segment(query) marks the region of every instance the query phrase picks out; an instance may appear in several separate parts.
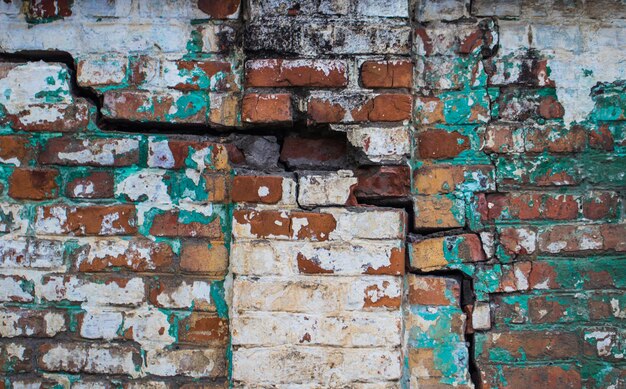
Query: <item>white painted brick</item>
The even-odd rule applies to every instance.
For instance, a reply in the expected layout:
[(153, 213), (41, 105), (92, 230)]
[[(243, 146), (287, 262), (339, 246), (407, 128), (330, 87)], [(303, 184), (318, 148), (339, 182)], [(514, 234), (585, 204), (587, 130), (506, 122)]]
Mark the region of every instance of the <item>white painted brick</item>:
[(344, 205), (349, 199), (352, 187), (357, 184), (357, 178), (353, 176), (352, 171), (342, 170), (335, 173), (318, 174), (312, 173), (306, 173), (300, 176), (298, 183), (299, 183), (298, 203), (302, 206), (309, 207), (331, 205)]
[(480, 16), (516, 17), (520, 16), (521, 12), (522, 0), (473, 0), (471, 3), (472, 7), (471, 11), (473, 15)]
[(491, 326), (490, 304), (487, 302), (481, 302), (477, 301), (474, 305), (474, 309), (472, 313), (472, 325), (474, 329), (479, 330), (490, 330)]
[[(0, 203), (0, 233), (11, 233), (23, 235), (26, 233), (29, 221), (28, 218), (28, 208), (25, 207), (19, 204)], [(0, 239), (13, 239), (12, 237), (2, 236)]]
[(51, 276), (47, 281), (40, 285), (36, 285), (36, 296), (45, 301), (59, 301), (66, 300), (74, 302), (84, 302), (94, 305), (137, 305), (143, 301), (145, 292), (144, 280), (140, 278), (131, 278), (124, 281), (125, 285), (119, 284), (113, 280), (107, 283), (103, 282), (94, 282), (70, 276)]
[(77, 80), (79, 85), (84, 86), (94, 86), (103, 85), (108, 86), (122, 83), (125, 79), (128, 65), (128, 57), (124, 55), (90, 55), (79, 58), (77, 68)]
[(40, 61), (36, 62), (30, 62), (23, 64), (0, 64), (0, 105), (3, 105), (7, 113), (14, 114), (19, 112), (30, 104), (45, 103), (49, 97), (49, 93), (53, 95), (56, 103), (72, 103), (73, 99), (69, 89), (69, 74), (66, 66), (62, 64), (55, 64)]
[(217, 377), (225, 374), (225, 350), (219, 349), (212, 349), (192, 350), (181, 349), (177, 350), (162, 350), (148, 351), (146, 354), (146, 362), (145, 372), (153, 375), (166, 377), (171, 376), (209, 377)]
[(247, 383), (316, 383), (327, 386), (347, 385), (358, 381), (395, 380), (400, 378), (401, 372), (401, 358), (399, 349), (368, 348), (350, 349), (297, 346), (280, 346), (271, 348), (241, 348), (233, 352), (233, 379)]
[(383, 162), (402, 162), (410, 154), (411, 148), (411, 141), (409, 129), (405, 127), (387, 128), (383, 128), (361, 127), (355, 126), (347, 131), (348, 139), (352, 145), (362, 150), (370, 161), (378, 163)]
[(407, 18), (409, 17), (408, 10), (408, 1), (402, 0), (391, 0), (383, 2), (376, 0), (357, 0), (356, 9), (357, 13), (364, 16), (385, 17), (394, 17)]
[(239, 312), (248, 311), (265, 311), (337, 313), (344, 311), (387, 309), (383, 305), (393, 305), (388, 309), (398, 309), (393, 307), (399, 304), (402, 288), (402, 283), (400, 277), (386, 276), (340, 277), (305, 277), (284, 278), (268, 277), (259, 278), (239, 277), (235, 279), (233, 289), (233, 309)]
[(374, 210), (358, 209), (349, 210), (337, 208), (331, 208), (324, 211), (334, 215), (337, 222), (337, 226), (335, 230), (330, 233), (330, 240), (341, 240), (350, 241), (355, 238), (368, 239), (403, 239), (405, 235), (406, 212), (399, 210), (382, 210), (378, 209)]
[(231, 247), (231, 271), (236, 274), (245, 275), (296, 275), (300, 273), (298, 269), (298, 258), (303, 257), (316, 263), (323, 269), (331, 271), (335, 275), (358, 275), (362, 274), (370, 269), (374, 271), (391, 265), (391, 256), (404, 249), (402, 240), (386, 241), (378, 241), (368, 240), (358, 241), (354, 240), (350, 243), (322, 242), (308, 242), (300, 241), (296, 242), (259, 240), (260, 241), (238, 241), (233, 243)]
[(273, 346), (293, 344), (338, 346), (343, 347), (392, 347), (400, 345), (401, 335), (401, 316), (400, 311), (394, 312), (365, 312), (345, 313), (341, 315), (331, 317), (314, 314), (271, 312), (251, 312), (235, 316), (231, 320), (230, 325), (232, 329), (232, 341), (234, 345), (253, 346)]
[(147, 201), (156, 204), (171, 204), (170, 191), (174, 189), (170, 187), (171, 183), (168, 184), (167, 180), (171, 180), (171, 172), (164, 170), (150, 170), (144, 169), (126, 176), (119, 177), (115, 186), (115, 196), (127, 199), (131, 201)]
[(136, 377), (139, 375), (138, 367), (135, 363), (134, 356), (138, 356), (133, 349), (119, 345), (111, 344), (99, 344), (77, 343), (62, 344), (56, 343), (48, 350), (43, 353), (40, 357), (42, 367), (46, 370), (70, 372), (79, 372), (83, 371), (88, 373), (105, 374), (124, 374)]
[(51, 240), (16, 238), (12, 238), (9, 236), (3, 236), (0, 240), (0, 268), (25, 269), (27, 268), (52, 269), (61, 271), (65, 270), (64, 259), (64, 245), (63, 241)]
[(0, 276), (0, 302), (30, 302), (34, 300), (34, 297), (28, 291), (27, 284), (27, 279), (24, 279), (17, 276)]
[(82, 0), (73, 4), (73, 8), (77, 8), (82, 15), (97, 17), (125, 17), (130, 15), (132, 4), (132, 0), (109, 0), (105, 2), (98, 0)]
[(45, 336), (52, 337), (67, 329), (64, 315), (60, 312), (39, 310), (17, 309), (10, 309), (6, 310), (0, 310), (0, 337), (9, 338), (23, 336)]
[(443, 20), (455, 20), (468, 15), (468, 10), (469, 0), (419, 0), (417, 6), (417, 17), (419, 21), (423, 22)]

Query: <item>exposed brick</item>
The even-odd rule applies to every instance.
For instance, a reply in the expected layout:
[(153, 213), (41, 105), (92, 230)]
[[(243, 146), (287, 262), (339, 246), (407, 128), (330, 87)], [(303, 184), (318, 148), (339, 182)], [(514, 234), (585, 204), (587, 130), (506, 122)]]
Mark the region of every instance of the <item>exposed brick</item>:
[(284, 178), (280, 176), (236, 176), (233, 181), (232, 196), (232, 201), (237, 202), (262, 203), (267, 204), (274, 204), (278, 202), (282, 199), (283, 191), (283, 182)]
[(387, 122), (409, 120), (412, 107), (412, 99), (410, 95), (396, 94), (382, 94), (376, 96), (361, 106), (352, 110), (351, 114), (355, 122), (365, 121), (378, 122), (376, 121)]
[(27, 164), (34, 156), (34, 151), (29, 142), (29, 138), (25, 136), (11, 135), (0, 136), (0, 162), (4, 164), (11, 164), (15, 166), (21, 166)]
[(246, 94), (243, 99), (242, 104), (242, 121), (248, 123), (282, 123), (291, 122), (293, 118), (291, 103), (291, 95), (287, 94)]
[(410, 264), (411, 268), (423, 271), (437, 270), (445, 267), (449, 264), (467, 263), (484, 261), (486, 259), (479, 236), (472, 234), (459, 235), (437, 238), (430, 238), (411, 244), (410, 253)]
[[(520, 387), (540, 385), (546, 385), (551, 387), (570, 388), (578, 388), (582, 387), (580, 373), (575, 366), (570, 366), (563, 367), (559, 366), (525, 366), (521, 367), (513, 366), (502, 366), (502, 375), (500, 377), (496, 372), (496, 367), (491, 367), (483, 366), (481, 370), (482, 381), (486, 387), (498, 387), (504, 385), (515, 387)], [(506, 384), (501, 381), (502, 376), (506, 378)]]
[(34, 355), (33, 349), (24, 344), (15, 342), (8, 343), (4, 343), (0, 345), (0, 372), (5, 373), (10, 373), (27, 372), (32, 370), (32, 359), (34, 359)]
[(88, 199), (111, 198), (114, 196), (114, 180), (112, 172), (106, 171), (87, 171), (86, 173), (71, 179), (65, 184), (66, 191), (65, 196), (72, 198)]
[(408, 300), (410, 305), (455, 305), (459, 304), (460, 296), (460, 286), (457, 280), (450, 278), (427, 276), (419, 276), (411, 275), (409, 278), (409, 283)]
[(354, 190), (354, 194), (357, 198), (366, 199), (396, 197), (407, 197), (410, 193), (410, 169), (406, 166), (373, 166), (357, 169), (356, 174), (358, 181), (357, 185)]
[(414, 228), (418, 230), (429, 229), (458, 228), (465, 225), (465, 205), (463, 200), (459, 199), (452, 195), (430, 195), (426, 196), (415, 196), (413, 205), (415, 217), (414, 220)]
[(252, 87), (342, 87), (346, 86), (348, 81), (347, 70), (345, 63), (341, 61), (331, 60), (303, 60), (265, 59), (261, 60), (246, 61), (246, 85)]
[(313, 168), (321, 166), (333, 167), (342, 168), (346, 162), (346, 155), (347, 145), (344, 139), (338, 138), (308, 138), (293, 136), (287, 136), (284, 140), (280, 155), (280, 161), (286, 163), (287, 166), (301, 168)]
[(451, 132), (444, 130), (433, 129), (425, 131), (419, 133), (417, 138), (418, 146), (418, 152), (421, 159), (439, 159), (454, 158), (464, 151), (470, 149), (470, 142), (468, 137), (456, 132)]
[(77, 373), (116, 374), (133, 375), (141, 363), (141, 358), (139, 352), (132, 346), (119, 344), (115, 345), (92, 345), (84, 343), (62, 343), (58, 344), (46, 344), (39, 347), (38, 365), (43, 369), (49, 371), (63, 371)]
[(27, 10), (29, 18), (38, 19), (52, 19), (72, 16), (72, 2), (68, 0), (43, 0), (41, 1), (29, 1)]
[(67, 331), (69, 322), (69, 317), (65, 312), (58, 310), (32, 310), (16, 308), (5, 308), (0, 310), (0, 334), (3, 338), (24, 337), (22, 336), (44, 338), (53, 337), (60, 333)]
[(70, 258), (79, 271), (90, 272), (113, 270), (120, 268), (128, 269), (134, 271), (167, 270), (172, 264), (174, 260), (174, 253), (171, 246), (166, 243), (162, 243), (152, 242), (146, 239), (125, 240), (115, 239), (100, 239), (80, 245), (71, 253)]
[(229, 332), (228, 325), (228, 320), (221, 318), (214, 314), (200, 313), (193, 313), (181, 320), (178, 324), (179, 331), (178, 336), (179, 342), (195, 345), (212, 346), (225, 346), (227, 341)]
[(44, 234), (59, 234), (64, 235), (70, 233), (78, 236), (83, 235), (124, 235), (133, 234), (137, 232), (135, 217), (135, 207), (132, 205), (122, 205), (102, 206), (98, 205), (78, 207), (73, 207), (60, 204), (55, 205), (38, 206), (36, 210), (35, 227), (36, 232)]
[(406, 60), (392, 60), (390, 61), (365, 61), (361, 66), (361, 82), (364, 87), (369, 88), (410, 88), (412, 84), (413, 66), (411, 62)]
[(216, 3), (212, 1), (208, 0), (198, 0), (198, 8), (203, 12), (213, 18), (218, 19), (222, 19), (231, 18), (237, 15), (240, 5), (240, 0), (228, 0), (221, 2)]
[(216, 239), (223, 239), (223, 234), (220, 217), (209, 217), (205, 215), (199, 214), (197, 219), (187, 217), (179, 211), (173, 210), (156, 214), (152, 220), (152, 226), (149, 233), (155, 236), (172, 237), (200, 237)]
[(197, 241), (187, 240), (182, 244), (180, 258), (180, 267), (182, 271), (196, 273), (225, 274), (228, 267), (228, 252), (226, 247), (222, 243), (216, 242), (211, 243), (203, 241)]
[(84, 138), (61, 137), (49, 139), (46, 146), (39, 156), (39, 162), (43, 164), (70, 165), (103, 166), (128, 166), (138, 163), (139, 157), (139, 143), (137, 139), (129, 138)]
[(57, 182), (58, 176), (58, 171), (54, 169), (15, 169), (9, 178), (9, 196), (15, 199), (40, 200), (52, 199), (57, 197), (58, 193), (58, 186)]

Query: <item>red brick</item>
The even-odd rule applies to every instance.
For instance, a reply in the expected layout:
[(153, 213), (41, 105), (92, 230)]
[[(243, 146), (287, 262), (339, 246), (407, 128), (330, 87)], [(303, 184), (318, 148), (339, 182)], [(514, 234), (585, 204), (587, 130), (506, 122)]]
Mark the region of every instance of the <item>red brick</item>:
[(557, 273), (555, 269), (549, 264), (545, 262), (537, 261), (532, 263), (532, 267), (530, 273), (528, 277), (528, 284), (530, 289), (558, 289), (561, 285), (557, 281)]
[(434, 129), (419, 132), (417, 137), (418, 149), (418, 154), (420, 159), (439, 159), (454, 158), (464, 151), (470, 149), (470, 141), (468, 137), (456, 132), (452, 132), (444, 130)]
[(421, 194), (428, 194), (449, 193), (453, 192), (465, 183), (467, 177), (475, 176), (480, 177), (479, 182), (472, 183), (477, 191), (486, 191), (496, 187), (493, 178), (494, 167), (490, 165), (476, 165), (470, 166), (425, 164), (413, 172), (413, 182), (416, 193)]
[(423, 276), (409, 275), (409, 282), (408, 300), (410, 305), (425, 305), (448, 306), (457, 306), (460, 302), (460, 286), (458, 281), (452, 278), (439, 277), (435, 276)]
[(66, 196), (72, 198), (92, 199), (111, 198), (114, 196), (114, 180), (112, 172), (104, 171), (91, 171), (84, 175), (71, 179), (66, 185)]
[(566, 195), (547, 193), (538, 193), (522, 192), (520, 193), (505, 193), (487, 194), (485, 207), (483, 210), (483, 216), (484, 220), (502, 219), (539, 220), (573, 220), (577, 218), (579, 213), (579, 197), (572, 195)]
[(154, 217), (150, 231), (151, 235), (163, 237), (198, 237), (209, 238), (219, 240), (223, 240), (223, 234), (220, 217), (216, 217), (210, 221), (208, 217), (206, 222), (194, 221), (188, 222), (181, 220), (179, 211), (173, 210), (158, 214)]
[(343, 121), (346, 115), (347, 110), (340, 103), (321, 98), (311, 98), (307, 104), (307, 114), (310, 121), (314, 123), (339, 123)]
[[(201, 90), (209, 89), (213, 91), (221, 91), (238, 90), (236, 77), (233, 73), (229, 62), (212, 60), (177, 60), (176, 65), (180, 74), (190, 74), (186, 81), (177, 83), (173, 88), (184, 91)], [(211, 85), (203, 85), (200, 80), (210, 79), (219, 73), (222, 75), (218, 78), (212, 78), (216, 81), (211, 83)]]
[(228, 320), (221, 318), (214, 314), (200, 313), (194, 312), (182, 319), (178, 324), (178, 341), (181, 343), (188, 343), (196, 346), (225, 346), (229, 335)]
[(201, 98), (187, 99), (191, 92), (186, 93), (181, 91), (167, 90), (151, 91), (131, 89), (117, 89), (104, 92), (102, 113), (104, 117), (115, 120), (124, 120), (144, 122), (155, 122), (201, 124), (211, 122), (220, 125), (231, 125), (234, 120), (236, 102), (229, 100), (225, 94), (221, 95), (224, 99), (220, 101), (217, 95), (205, 95)]
[(614, 192), (591, 192), (586, 195), (583, 201), (582, 208), (584, 217), (593, 220), (597, 220), (607, 218), (614, 218), (617, 216), (619, 201), (619, 196)]
[(197, 168), (197, 166), (188, 163), (190, 157), (194, 154), (200, 152), (204, 153), (208, 148), (208, 160), (205, 156), (206, 169), (211, 170), (230, 170), (229, 161), (229, 155), (226, 145), (214, 142), (200, 140), (196, 138), (189, 137), (184, 139), (168, 137), (164, 139), (155, 139), (151, 141), (148, 146), (148, 166), (169, 169), (181, 169), (186, 167)]
[[(86, 129), (90, 119), (89, 105), (85, 99), (79, 98), (72, 104), (35, 104), (29, 105), (22, 110), (13, 114), (7, 114), (6, 119), (10, 124), (13, 129), (18, 130), (34, 132), (42, 132), (46, 131), (55, 132), (74, 132)], [(53, 120), (44, 119), (33, 120), (32, 116), (37, 116), (41, 110), (49, 112), (47, 116), (57, 115)]]
[(9, 178), (9, 196), (15, 199), (42, 200), (57, 198), (58, 193), (58, 186), (56, 182), (59, 172), (55, 169), (15, 169)]
[(355, 196), (360, 199), (370, 199), (396, 197), (405, 197), (410, 195), (410, 168), (407, 166), (373, 166), (360, 168), (355, 172), (358, 179), (358, 183), (354, 191)]
[(414, 196), (414, 213), (415, 215), (413, 227), (417, 230), (426, 230), (464, 227), (465, 223), (465, 204), (462, 199), (458, 199), (453, 196), (439, 195), (433, 195), (421, 196)]
[(41, 153), (39, 157), (39, 162), (43, 164), (70, 165), (99, 166), (129, 166), (138, 163), (139, 159), (139, 144), (137, 140), (129, 138), (87, 138), (59, 137), (49, 139), (45, 148)]
[[(79, 247), (71, 253), (70, 258), (77, 270), (83, 272), (111, 271), (121, 268), (139, 272), (148, 271), (167, 271), (174, 261), (175, 255), (170, 245), (166, 243), (153, 242), (147, 239), (134, 239), (123, 244), (115, 240), (107, 240), (95, 241), (91, 244), (86, 244)], [(116, 248), (112, 251), (110, 248)]]
[[(69, 317), (65, 311), (59, 310), (42, 308), (36, 309), (9, 307), (4, 308), (0, 308), (0, 315), (3, 319), (4, 323), (4, 327), (0, 329), (0, 335), (7, 337), (26, 337), (49, 338), (66, 331), (69, 323)], [(11, 328), (6, 324), (11, 323)]]
[(207, 0), (198, 0), (198, 8), (212, 18), (217, 19), (225, 19), (230, 17), (235, 14), (238, 10), (240, 6), (240, 0), (223, 0), (219, 1)]
[(590, 147), (595, 149), (607, 151), (614, 151), (614, 138), (611, 132), (606, 124), (602, 124), (596, 129), (594, 128), (590, 130), (588, 134), (589, 138), (589, 143)]
[(240, 224), (249, 224), (251, 234), (255, 235), (259, 238), (263, 239), (271, 236), (278, 237), (289, 237), (291, 233), (290, 217), (279, 211), (264, 211), (242, 210), (236, 210), (233, 215), (235, 221)]
[(275, 204), (282, 199), (282, 189), (283, 177), (279, 176), (237, 176), (233, 178), (232, 199), (235, 202), (262, 203), (267, 204)]
[(626, 224), (607, 224), (600, 226), (600, 229), (604, 243), (604, 250), (612, 250), (620, 252), (626, 251)]
[(326, 87), (332, 88), (346, 86), (348, 81), (347, 74), (347, 70), (344, 62), (335, 60), (306, 60), (298, 59), (294, 60), (278, 59), (264, 59), (260, 60), (246, 61), (246, 85), (253, 87)]
[(68, 0), (29, 0), (27, 9), (29, 18), (38, 19), (51, 19), (71, 16), (72, 12), (71, 7), (74, 1)]
[[(485, 389), (509, 387), (510, 388), (551, 388), (574, 389), (580, 389), (582, 386), (580, 373), (575, 366), (569, 366), (565, 368), (558, 366), (531, 366), (527, 365), (521, 366), (498, 366), (488, 367), (481, 364), (479, 367)], [(504, 377), (505, 382), (499, 381), (498, 377)]]
[(365, 61), (361, 67), (361, 82), (364, 87), (369, 88), (412, 88), (413, 67), (411, 62), (407, 60), (391, 60), (389, 61)]
[(0, 137), (0, 163), (7, 164), (12, 164), (16, 166), (21, 166), (29, 163), (29, 162), (34, 156), (33, 148), (29, 145), (30, 137), (14, 135), (4, 135)]
[(35, 228), (37, 232), (47, 234), (64, 234), (71, 233), (78, 236), (83, 235), (126, 235), (137, 233), (136, 220), (136, 213), (134, 205), (112, 205), (110, 206), (98, 205), (78, 207), (73, 207), (61, 204), (37, 207), (37, 213), (35, 221)]
[[(0, 344), (0, 373), (9, 373), (26, 372), (32, 370), (32, 361), (34, 358), (34, 350), (30, 345), (13, 342), (8, 342)], [(15, 352), (23, 348), (25, 352)]]
[(536, 244), (536, 231), (532, 228), (510, 227), (501, 229), (499, 233), (499, 240), (505, 250), (508, 254), (523, 255), (533, 254), (535, 252)]
[(539, 153), (546, 151), (553, 153), (570, 153), (582, 151), (586, 145), (586, 131), (580, 126), (575, 125), (570, 127), (550, 126), (548, 127), (530, 128), (526, 131), (525, 142), (525, 152), (535, 152)]
[(207, 273), (217, 275), (224, 275), (228, 267), (228, 251), (224, 244), (220, 242), (208, 242), (204, 240), (197, 241), (195, 240), (186, 240), (182, 243), (180, 258), (180, 268), (183, 272), (198, 273)]
[(581, 251), (602, 250), (603, 246), (603, 237), (601, 233), (600, 226), (596, 225), (554, 225), (543, 229), (539, 234), (539, 248), (541, 252), (548, 253), (568, 253)]
[(564, 108), (553, 96), (549, 96), (542, 99), (539, 104), (538, 112), (540, 116), (546, 119), (555, 119), (562, 118), (564, 114)]
[(298, 231), (293, 230), (292, 234), (298, 239), (309, 239), (317, 241), (324, 241), (329, 239), (330, 232), (334, 231), (337, 225), (334, 216), (330, 214), (309, 212), (292, 212), (290, 216), (293, 219), (306, 219), (306, 222), (302, 225)]
[(320, 166), (341, 168), (346, 165), (347, 145), (345, 139), (341, 138), (306, 138), (294, 136), (288, 136), (284, 140), (280, 155), (280, 161), (285, 163), (288, 167), (297, 168), (315, 168)]
[(482, 149), (488, 153), (505, 153), (524, 152), (524, 140), (520, 130), (513, 125), (507, 124), (489, 124), (486, 129)]
[(514, 332), (489, 332), (486, 340), (482, 347), (483, 352), (481, 356), (482, 359), (489, 359), (489, 353), (499, 350), (505, 350), (513, 359), (525, 361), (559, 359), (567, 359), (580, 353), (580, 339), (576, 333), (572, 332), (555, 332), (523, 331), (518, 331)]
[(291, 122), (293, 118), (291, 103), (291, 94), (259, 94), (253, 93), (244, 95), (242, 106), (242, 120), (247, 123), (282, 123)]
[(578, 214), (578, 203), (573, 195), (557, 195), (555, 196), (550, 196), (545, 199), (544, 212), (544, 217), (548, 219), (561, 220), (568, 220), (575, 219)]
[(361, 106), (352, 110), (351, 113), (352, 117), (355, 122), (393, 122), (397, 121), (410, 120), (412, 108), (412, 99), (411, 95), (399, 94), (380, 94), (371, 99)]

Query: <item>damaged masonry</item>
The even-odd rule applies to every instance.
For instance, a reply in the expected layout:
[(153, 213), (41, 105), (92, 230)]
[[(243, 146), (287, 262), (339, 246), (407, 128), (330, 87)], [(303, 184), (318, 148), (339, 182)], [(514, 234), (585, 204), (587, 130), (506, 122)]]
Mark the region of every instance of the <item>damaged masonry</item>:
[(625, 386), (626, 253), (626, 93), (625, 6), (622, 1), (452, 0), (178, 0), (144, 1), (132, 0), (4, 0), (0, 8), (0, 389), (19, 388), (359, 388), (620, 388)]

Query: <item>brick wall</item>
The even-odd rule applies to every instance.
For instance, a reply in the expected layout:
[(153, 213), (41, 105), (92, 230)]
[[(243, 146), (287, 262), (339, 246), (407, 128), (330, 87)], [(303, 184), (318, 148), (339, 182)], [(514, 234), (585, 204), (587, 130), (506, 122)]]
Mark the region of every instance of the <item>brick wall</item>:
[(621, 37), (626, 25), (626, 8), (621, 1), (449, 0), (250, 0), (245, 1), (9, 0), (0, 5), (0, 388), (365, 388), (619, 388), (625, 386), (626, 234), (623, 197), (626, 190), (626, 46)]

